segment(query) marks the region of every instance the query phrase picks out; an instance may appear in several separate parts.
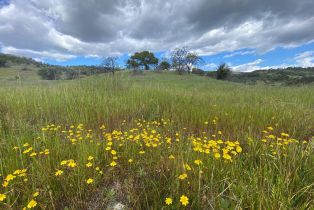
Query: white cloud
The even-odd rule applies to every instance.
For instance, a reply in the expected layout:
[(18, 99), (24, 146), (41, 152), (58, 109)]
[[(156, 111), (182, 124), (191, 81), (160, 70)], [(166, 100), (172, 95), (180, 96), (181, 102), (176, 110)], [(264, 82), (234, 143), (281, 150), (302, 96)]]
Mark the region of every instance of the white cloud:
[(212, 70), (217, 68), (219, 66), (217, 64), (213, 63), (208, 63), (200, 67), (203, 69), (206, 70)]
[(249, 50), (245, 51), (238, 51), (225, 55), (224, 58), (228, 58), (240, 55), (242, 55), (240, 56), (253, 54), (256, 52), (253, 50)]
[(314, 40), (314, 19), (313, 15), (314, 1), (310, 0), (290, 0), (262, 1), (258, 0), (246, 1), (240, 0), (228, 1), (206, 0), (127, 0), (94, 0), (90, 2), (73, 0), (29, 0), (26, 4), (24, 0), (12, 0), (9, 5), (0, 7), (0, 40), (5, 47), (15, 49), (10, 51), (33, 55), (45, 54), (40, 57), (48, 57), (54, 59), (66, 59), (75, 56), (95, 56), (118, 55), (142, 50), (159, 51), (168, 51), (176, 47), (188, 46), (193, 50), (203, 55), (211, 55), (222, 52), (230, 52), (242, 49), (253, 49), (231, 53), (225, 57), (257, 53), (271, 50), (279, 46), (284, 47), (294, 47)]
[(313, 67), (314, 65), (314, 51), (307, 51), (302, 53), (301, 53), (295, 56), (295, 60), (298, 66), (305, 67)]
[(63, 54), (55, 52), (41, 51), (37, 51), (26, 49), (19, 49), (12, 47), (3, 47), (2, 50), (3, 53), (12, 54), (27, 57), (31, 57), (35, 59), (36, 60), (42, 61), (46, 59), (54, 59), (57, 61), (64, 61), (75, 58), (77, 57), (75, 55), (67, 54)]
[(264, 66), (260, 65), (263, 61), (262, 59), (257, 59), (257, 60), (250, 62), (239, 65), (234, 66), (230, 64), (230, 68), (231, 67), (233, 71), (240, 72), (251, 72), (257, 70), (261, 70), (276, 69), (280, 69), (290, 67), (294, 65), (285, 64), (285, 63), (277, 65), (268, 66)]
[(263, 68), (257, 64), (261, 64), (263, 61), (262, 59), (258, 59), (252, 62), (247, 63), (235, 66), (233, 66), (231, 65), (232, 70), (237, 71), (245, 72), (249, 72), (259, 69)]

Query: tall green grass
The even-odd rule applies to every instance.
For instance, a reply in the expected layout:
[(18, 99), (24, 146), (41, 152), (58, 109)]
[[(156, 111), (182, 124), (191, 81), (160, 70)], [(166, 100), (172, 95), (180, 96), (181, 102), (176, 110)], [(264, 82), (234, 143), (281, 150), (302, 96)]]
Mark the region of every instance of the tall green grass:
[[(100, 208), (120, 199), (128, 208), (141, 209), (181, 208), (177, 201), (183, 192), (189, 196), (190, 202), (187, 208), (196, 209), (310, 209), (314, 207), (313, 198), (313, 174), (314, 162), (311, 140), (314, 134), (314, 85), (292, 87), (259, 85), (251, 86), (220, 81), (192, 75), (179, 76), (169, 73), (160, 74), (147, 72), (144, 76), (132, 76), (127, 73), (120, 73), (114, 76), (108, 75), (72, 81), (60, 81), (48, 83), (20, 84), (0, 87), (0, 174), (4, 176), (21, 167), (27, 167), (34, 183), (26, 186), (16, 186), (15, 190), (7, 192), (11, 199), (1, 206), (16, 209), (23, 207), (33, 191), (39, 190), (46, 196), (39, 199), (39, 208), (61, 209), (66, 206), (71, 209)], [(116, 170), (106, 169), (109, 160), (104, 149), (87, 142), (75, 147), (65, 146), (58, 135), (45, 137), (45, 144), (35, 139), (43, 136), (41, 128), (47, 124), (66, 125), (75, 125), (82, 123), (88, 128), (96, 130), (103, 124), (107, 126), (109, 130), (131, 128), (135, 119), (150, 121), (171, 120), (168, 130), (161, 130), (168, 135), (172, 135), (176, 132), (182, 132), (181, 142), (169, 151), (166, 147), (159, 148), (145, 156), (140, 156), (135, 167), (121, 165)], [(194, 160), (199, 157), (192, 150), (188, 136), (198, 136), (205, 132), (213, 134), (222, 129), (225, 139), (238, 140), (243, 148), (243, 152), (234, 162), (226, 164), (220, 161), (208, 160), (204, 157), (204, 169), (194, 167), (189, 184), (180, 185), (177, 178), (184, 158), (192, 165)], [(92, 188), (82, 184), (88, 176), (88, 170), (82, 168), (66, 180), (55, 180), (53, 168), (64, 158), (74, 157), (80, 165), (84, 165), (89, 154), (93, 154), (106, 171), (104, 176), (98, 179), (97, 184)], [(308, 142), (305, 146), (294, 146), (289, 149), (289, 155), (284, 158), (277, 158), (267, 152), (260, 142), (263, 137), (262, 131), (268, 126), (272, 126), (279, 133), (283, 132), (288, 133), (295, 139)], [(52, 151), (48, 159), (35, 161), (24, 160), (24, 156), (11, 149), (15, 146), (21, 147), (26, 142), (36, 145), (43, 144)], [(121, 155), (128, 156), (139, 152), (131, 145), (127, 145), (125, 150), (121, 151)], [(166, 208), (164, 200), (171, 193), (175, 204)], [(170, 163), (166, 156), (172, 153), (177, 155), (175, 161)], [(205, 126), (204, 121), (212, 122), (213, 118), (217, 120), (217, 125)], [(120, 125), (126, 119), (126, 125)], [(203, 170), (204, 176), (198, 173)], [(0, 193), (4, 192), (0, 186)]]

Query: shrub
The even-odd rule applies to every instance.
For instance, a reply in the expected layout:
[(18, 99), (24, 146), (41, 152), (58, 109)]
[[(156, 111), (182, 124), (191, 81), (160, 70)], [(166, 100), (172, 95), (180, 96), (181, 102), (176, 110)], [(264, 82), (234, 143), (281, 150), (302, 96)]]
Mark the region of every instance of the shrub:
[(6, 60), (5, 59), (0, 57), (0, 67), (5, 67), (6, 63)]
[(220, 65), (217, 70), (216, 74), (216, 78), (219, 80), (224, 80), (228, 78), (231, 74), (231, 70), (230, 67), (229, 67), (224, 63)]
[(57, 80), (61, 79), (62, 75), (62, 71), (61, 69), (51, 68), (43, 68), (38, 71), (39, 76), (43, 77), (42, 78), (42, 79), (49, 80)]
[(192, 69), (192, 74), (196, 74), (202, 76), (204, 76), (205, 75), (205, 71), (201, 69), (195, 68)]

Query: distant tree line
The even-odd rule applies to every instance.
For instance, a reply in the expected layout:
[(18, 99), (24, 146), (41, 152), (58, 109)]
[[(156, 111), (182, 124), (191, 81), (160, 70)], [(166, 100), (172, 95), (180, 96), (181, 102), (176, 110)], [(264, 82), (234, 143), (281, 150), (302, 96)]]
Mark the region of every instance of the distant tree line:
[(8, 54), (4, 54), (0, 53), (0, 67), (4, 67), (4, 66), (12, 64), (16, 64), (33, 65), (38, 67), (40, 66), (42, 66), (45, 65), (40, 62), (36, 61), (31, 58), (22, 57), (10, 55)]
[(0, 57), (0, 67), (5, 67), (6, 63), (6, 60), (4, 58)]
[[(268, 84), (272, 84), (279, 83), (287, 85), (293, 85), (306, 84), (314, 82), (314, 67), (303, 68), (299, 67), (291, 67), (280, 69), (258, 70), (251, 72), (233, 72), (232, 70), (227, 64), (223, 63), (217, 67), (216, 71), (205, 71), (197, 67), (204, 62), (198, 54), (185, 47), (181, 48), (177, 48), (171, 51), (168, 57), (159, 60), (153, 53), (148, 51), (136, 52), (126, 61), (126, 69), (133, 70), (134, 73), (141, 74), (145, 71), (154, 70), (157, 72), (170, 71), (176, 72), (179, 74), (185, 74), (185, 73), (214, 78), (221, 80), (225, 80), (249, 84), (254, 84), (258, 82), (262, 82)], [(71, 66), (65, 67), (41, 63), (29, 58), (15, 56), (0, 53), (0, 68), (8, 66), (12, 64), (18, 64), (22, 65), (22, 71), (27, 71), (31, 70), (33, 65), (39, 68), (38, 73), (42, 79), (50, 80), (71, 79), (77, 79), (82, 77), (106, 73), (116, 74), (114, 72), (122, 70), (119, 66), (118, 57), (104, 57), (100, 65), (94, 66), (88, 66), (84, 65), (78, 66)]]
[[(46, 66), (44, 67), (43, 67), (38, 70), (38, 74), (42, 79), (47, 80), (60, 80), (62, 79), (67, 80), (78, 79), (82, 77), (90, 76), (100, 74), (106, 73), (110, 73), (114, 72), (111, 68), (103, 66), (72, 66), (68, 67), (54, 66)], [(116, 68), (114, 71), (119, 71), (120, 69)]]

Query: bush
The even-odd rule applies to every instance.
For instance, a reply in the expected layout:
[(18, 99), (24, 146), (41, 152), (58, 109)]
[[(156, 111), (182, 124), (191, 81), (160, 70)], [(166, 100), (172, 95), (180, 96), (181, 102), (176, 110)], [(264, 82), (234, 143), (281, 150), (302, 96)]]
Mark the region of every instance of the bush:
[(192, 74), (196, 74), (202, 76), (204, 76), (205, 75), (205, 71), (201, 69), (195, 68), (192, 69)]
[(156, 69), (159, 70), (169, 70), (171, 66), (169, 62), (165, 61), (162, 61), (157, 67)]
[(0, 58), (0, 67), (5, 67), (6, 63), (6, 60), (4, 58)]
[(76, 79), (80, 78), (80, 74), (79, 70), (74, 70), (70, 69), (65, 71), (65, 75), (66, 79), (70, 80), (75, 79)]
[(231, 69), (224, 63), (225, 64), (221, 64), (218, 68), (216, 74), (216, 78), (219, 80), (224, 80), (228, 78), (231, 74)]
[(61, 79), (63, 73), (62, 72), (63, 70), (62, 69), (50, 68), (43, 68), (38, 71), (39, 77), (40, 75), (42, 79), (49, 80), (57, 80)]

